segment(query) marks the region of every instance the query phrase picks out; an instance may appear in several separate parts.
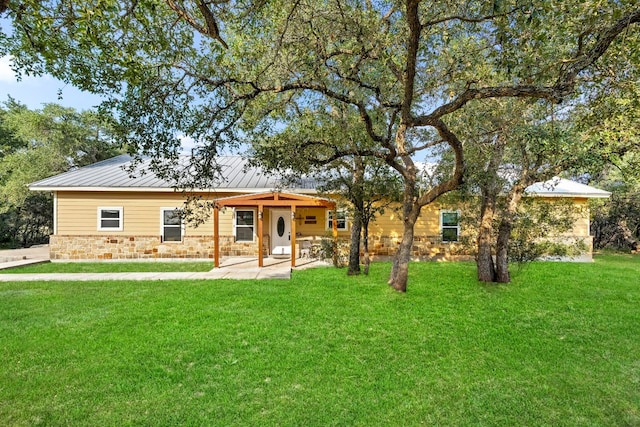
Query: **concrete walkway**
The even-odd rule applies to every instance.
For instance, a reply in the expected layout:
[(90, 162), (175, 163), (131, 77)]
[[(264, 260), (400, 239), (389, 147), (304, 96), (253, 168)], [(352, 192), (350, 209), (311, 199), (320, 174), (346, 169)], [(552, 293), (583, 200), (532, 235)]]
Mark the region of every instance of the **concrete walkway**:
[[(222, 260), (221, 267), (207, 272), (137, 272), (115, 273), (49, 273), (27, 274), (0, 274), (0, 282), (31, 281), (106, 281), (127, 280), (131, 281), (140, 280), (213, 280), (222, 279), (245, 280), (278, 279), (290, 279), (291, 273), (290, 260), (265, 258), (265, 267), (261, 268), (257, 267), (257, 259), (245, 258), (227, 258)], [(297, 262), (296, 269), (312, 268), (329, 264), (321, 261), (304, 259)], [(10, 262), (0, 263), (0, 269), (7, 268)], [(43, 262), (47, 260), (39, 260)]]
[(0, 269), (4, 269), (39, 263), (48, 262), (50, 258), (48, 245), (40, 245), (36, 246), (33, 246), (29, 248), (0, 250)]

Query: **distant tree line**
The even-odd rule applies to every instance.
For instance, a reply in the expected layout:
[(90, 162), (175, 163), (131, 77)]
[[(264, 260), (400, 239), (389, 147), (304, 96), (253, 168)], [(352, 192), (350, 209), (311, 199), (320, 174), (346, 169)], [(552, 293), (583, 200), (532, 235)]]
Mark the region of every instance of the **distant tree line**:
[(79, 112), (72, 108), (67, 108), (54, 104), (48, 104), (37, 110), (32, 110), (14, 99), (10, 98), (0, 106), (0, 248), (28, 247), (37, 244), (47, 243), (53, 228), (53, 194), (29, 191), (28, 185), (33, 182), (111, 157), (119, 152), (113, 140), (109, 126), (92, 111)]

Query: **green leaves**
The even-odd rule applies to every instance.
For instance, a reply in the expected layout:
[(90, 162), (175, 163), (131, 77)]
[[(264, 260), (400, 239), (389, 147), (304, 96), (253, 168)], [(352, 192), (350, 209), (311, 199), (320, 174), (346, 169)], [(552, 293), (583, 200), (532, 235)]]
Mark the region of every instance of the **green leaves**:
[(114, 156), (118, 151), (111, 137), (111, 129), (95, 113), (87, 111), (80, 112), (54, 104), (47, 104), (40, 110), (30, 110), (10, 98), (0, 110), (0, 135), (7, 135), (3, 140), (0, 152), (0, 210), (9, 225), (0, 231), (0, 243), (21, 244), (40, 242), (48, 233), (47, 226), (51, 226), (51, 195), (36, 194), (29, 191), (27, 184), (68, 170), (73, 167), (83, 166)]

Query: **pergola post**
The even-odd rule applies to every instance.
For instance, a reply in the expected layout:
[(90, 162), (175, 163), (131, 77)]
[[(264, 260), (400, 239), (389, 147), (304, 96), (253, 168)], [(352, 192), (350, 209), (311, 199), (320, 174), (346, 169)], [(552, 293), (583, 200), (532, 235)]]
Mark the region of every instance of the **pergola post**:
[(220, 265), (219, 240), (219, 208), (216, 204), (214, 207), (214, 267), (218, 269)]
[(258, 266), (262, 268), (264, 263), (263, 258), (263, 209), (264, 211), (263, 205), (258, 205), (258, 228), (257, 232), (258, 236)]
[(296, 263), (296, 223), (295, 219), (296, 213), (296, 207), (293, 203), (291, 206), (291, 268), (295, 267)]
[(338, 227), (337, 229), (338, 215), (337, 208), (334, 204), (333, 213), (332, 229), (333, 241), (334, 250), (333, 253), (333, 262), (334, 266), (338, 266)]

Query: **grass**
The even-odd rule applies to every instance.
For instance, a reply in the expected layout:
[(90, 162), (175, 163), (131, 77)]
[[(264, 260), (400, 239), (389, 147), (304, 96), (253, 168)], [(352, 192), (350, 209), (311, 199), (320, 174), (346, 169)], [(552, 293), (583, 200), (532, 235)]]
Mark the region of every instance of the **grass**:
[(209, 262), (203, 262), (198, 262), (59, 262), (47, 262), (0, 270), (0, 274), (20, 274), (43, 273), (106, 273), (129, 272), (203, 272), (210, 271), (213, 267), (213, 261)]
[(346, 278), (344, 270), (320, 269), (294, 272), (291, 281), (184, 281), (166, 282), (0, 283), (0, 419), (3, 425), (252, 425), (271, 426), (380, 425), (640, 425), (640, 257), (606, 256), (592, 264), (534, 263), (514, 272), (512, 285), (478, 285), (472, 263), (424, 263), (411, 265), (409, 292), (401, 295), (384, 286), (389, 264), (373, 264), (371, 277)]

